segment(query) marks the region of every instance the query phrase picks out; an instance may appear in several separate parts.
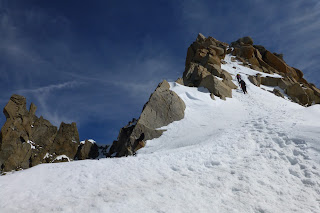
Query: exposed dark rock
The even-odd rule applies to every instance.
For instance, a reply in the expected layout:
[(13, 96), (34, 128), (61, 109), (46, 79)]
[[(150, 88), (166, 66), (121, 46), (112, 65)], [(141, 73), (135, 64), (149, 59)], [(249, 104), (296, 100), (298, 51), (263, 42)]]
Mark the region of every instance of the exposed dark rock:
[(260, 81), (258, 81), (258, 77), (256, 76), (249, 76), (248, 78), (250, 82), (254, 84), (256, 86), (260, 87), (261, 81), (261, 77), (260, 79), (259, 77)]
[(251, 45), (253, 45), (253, 39), (251, 37), (247, 36), (242, 38), (241, 38), (237, 41), (240, 43)]
[(277, 89), (275, 89), (271, 92), (273, 93), (277, 96), (284, 98), (284, 95)]
[(83, 142), (81, 142), (79, 147), (75, 158), (79, 160), (90, 159), (96, 159), (99, 155), (99, 149), (98, 145), (94, 142), (90, 140), (86, 140)]
[(50, 149), (50, 153), (53, 153), (58, 156), (61, 155), (65, 155), (69, 157), (70, 159), (74, 159), (75, 156), (77, 152), (78, 148), (80, 144), (78, 131), (76, 125), (77, 124), (73, 122), (72, 124), (66, 124), (62, 122), (52, 145)]
[(258, 50), (262, 57), (265, 55), (266, 51), (267, 51), (265, 47), (261, 45), (253, 45), (256, 49), (257, 50)]
[(261, 77), (261, 84), (265, 85), (266, 86), (278, 86), (278, 82), (279, 82), (281, 78), (275, 78), (268, 76), (266, 77)]
[(279, 54), (274, 52), (273, 54), (282, 60), (283, 60), (283, 54)]
[(206, 65), (207, 70), (213, 75), (218, 76), (216, 77), (220, 77), (222, 73), (222, 70), (220, 66), (216, 64), (210, 64), (210, 63)]
[(43, 162), (43, 160), (47, 153), (49, 153), (49, 150), (52, 145), (57, 133), (57, 127), (53, 126), (50, 122), (46, 120), (41, 116), (39, 119), (36, 119), (32, 126), (32, 130), (31, 139), (34, 143), (35, 144), (35, 148), (32, 153), (31, 160), (31, 166), (34, 166), (39, 164)]
[(199, 85), (201, 81), (205, 76), (210, 75), (210, 72), (204, 67), (203, 66), (196, 63), (191, 62), (188, 70), (185, 71), (183, 75), (183, 81), (186, 87), (187, 86), (199, 86)]
[[(35, 114), (36, 110), (36, 106), (32, 103), (28, 112), (26, 108), (26, 99), (22, 96), (13, 94), (8, 103), (3, 110), (6, 117), (6, 121), (1, 130), (0, 137), (0, 171), (4, 172), (13, 170), (24, 169), (46, 162), (52, 162), (56, 160), (55, 157), (62, 155), (66, 155), (73, 160), (79, 144), (79, 138), (77, 129), (75, 123), (70, 125), (66, 124), (62, 124), (59, 133), (56, 127), (42, 117), (38, 118)], [(71, 147), (75, 148), (75, 152), (71, 151)], [(58, 161), (63, 161), (63, 157)], [(68, 147), (70, 143), (73, 143)]]
[(170, 90), (170, 86), (167, 81), (163, 81), (163, 82), (159, 84), (155, 91), (150, 97), (149, 101), (145, 105), (140, 116), (139, 120), (135, 123), (128, 124), (128, 125), (121, 129), (117, 140), (112, 145), (109, 152), (109, 156), (113, 156), (118, 157), (132, 155), (134, 154), (136, 150), (144, 146), (145, 141), (155, 138), (160, 137), (164, 130), (158, 130), (156, 129), (168, 125), (174, 121), (181, 120), (184, 116), (185, 105), (184, 103), (177, 94)]
[(210, 93), (213, 93), (214, 95), (219, 97), (224, 100), (228, 97), (231, 98), (232, 96), (232, 91), (230, 87), (229, 87), (224, 83), (212, 75), (209, 75), (202, 79), (202, 80), (199, 86), (202, 87), (204, 87), (208, 89)]
[(183, 78), (178, 78), (175, 82), (179, 84), (184, 85)]
[(306, 105), (310, 103), (309, 97), (308, 96), (304, 89), (301, 87), (300, 83), (294, 83), (294, 84), (287, 87), (286, 92), (293, 100), (297, 100), (296, 99), (303, 105)]
[(199, 33), (197, 38), (196, 41), (199, 42), (203, 42), (207, 39), (206, 38), (203, 34)]
[[(3, 171), (7, 171), (19, 169), (21, 168), (24, 169), (29, 167), (29, 160), (31, 156), (31, 146), (29, 140), (29, 135), (25, 127), (32, 125), (32, 115), (26, 109), (26, 99), (22, 96), (17, 95), (13, 95), (10, 99), (8, 103), (5, 107), (3, 111), (7, 119), (4, 125), (1, 130), (0, 155), (0, 164)], [(28, 129), (29, 133), (30, 131), (29, 127)]]

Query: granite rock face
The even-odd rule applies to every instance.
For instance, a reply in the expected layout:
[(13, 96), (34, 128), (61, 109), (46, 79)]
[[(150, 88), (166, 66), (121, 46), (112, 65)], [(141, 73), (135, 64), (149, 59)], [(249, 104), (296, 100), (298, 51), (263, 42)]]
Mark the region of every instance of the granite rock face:
[(31, 102), (29, 112), (26, 108), (26, 98), (19, 95), (12, 95), (8, 103), (4, 108), (3, 112), (6, 117), (6, 121), (1, 130), (0, 137), (0, 171), (3, 172), (14, 170), (25, 169), (37, 165), (41, 163), (61, 161), (59, 156), (64, 155), (70, 160), (74, 159), (79, 145), (79, 137), (77, 128), (75, 123), (67, 124), (62, 123), (59, 130), (48, 121), (42, 117), (38, 118), (35, 114), (36, 110), (36, 106)]
[(121, 129), (117, 140), (113, 142), (112, 146), (110, 148), (108, 156), (113, 157), (119, 157), (124, 156), (133, 155), (137, 149), (141, 148), (145, 145), (145, 141), (151, 139), (160, 137), (164, 130), (158, 130), (156, 129), (168, 125), (174, 121), (181, 120), (184, 116), (185, 104), (180, 98), (177, 94), (170, 90), (170, 86), (168, 82), (164, 80), (162, 83), (160, 83), (154, 92), (150, 97), (148, 102), (144, 106), (141, 114), (139, 120), (133, 120), (127, 125)]
[[(185, 70), (183, 74), (183, 82), (185, 86), (204, 87), (208, 89), (211, 93), (211, 97), (217, 96), (224, 100), (228, 97), (231, 98), (232, 96), (232, 89), (236, 89), (237, 87), (232, 81), (232, 76), (228, 72), (221, 70), (221, 61), (227, 53), (228, 45), (227, 43), (221, 42), (216, 39), (212, 37), (205, 38), (200, 32), (195, 42), (192, 43), (187, 52), (186, 63)], [(223, 80), (219, 79), (222, 78)]]
[(99, 154), (99, 147), (94, 141), (88, 140), (84, 140), (86, 141), (80, 142), (80, 147), (79, 145), (78, 150), (75, 158), (79, 160), (90, 159), (94, 159), (98, 158)]

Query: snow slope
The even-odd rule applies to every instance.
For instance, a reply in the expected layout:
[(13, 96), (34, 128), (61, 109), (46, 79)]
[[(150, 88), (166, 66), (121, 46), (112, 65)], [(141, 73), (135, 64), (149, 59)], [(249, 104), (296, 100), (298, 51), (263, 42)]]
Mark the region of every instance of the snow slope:
[[(239, 72), (248, 85), (248, 94), (244, 95), (239, 89), (233, 91), (233, 98), (224, 101), (217, 98), (213, 102), (208, 91), (202, 88), (191, 88), (170, 82), (171, 88), (186, 102), (185, 118), (163, 128), (168, 130), (159, 138), (147, 142), (147, 146), (139, 151), (137, 156), (117, 159), (86, 160), (66, 163), (44, 164), (22, 171), (11, 173), (0, 177), (0, 212), (218, 212), (268, 213), (281, 212), (320, 212), (320, 118), (320, 105), (307, 108), (278, 97), (271, 93), (254, 86), (247, 79), (246, 74), (252, 74), (256, 71), (241, 66), (236, 62), (231, 62), (231, 57), (227, 56), (227, 64), (221, 66), (234, 76)], [(274, 88), (264, 87), (270, 90)]]

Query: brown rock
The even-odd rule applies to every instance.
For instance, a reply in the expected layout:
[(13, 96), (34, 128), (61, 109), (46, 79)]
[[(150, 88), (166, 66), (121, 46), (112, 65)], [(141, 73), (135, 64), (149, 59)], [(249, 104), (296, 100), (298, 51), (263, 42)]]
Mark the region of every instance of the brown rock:
[(217, 54), (215, 50), (214, 50), (212, 45), (207, 49), (209, 50), (209, 54), (213, 55), (214, 56), (218, 55)]
[(185, 66), (186, 68), (190, 66), (189, 65), (194, 57), (195, 53), (192, 47), (193, 46), (190, 46), (187, 51), (187, 54)]
[(260, 64), (256, 57), (254, 55), (253, 57), (249, 59), (249, 63), (253, 66), (251, 67), (255, 67), (253, 69), (260, 71), (262, 71), (259, 66), (260, 66)]
[(249, 76), (248, 78), (250, 82), (256, 86), (260, 87), (261, 82), (261, 78), (260, 77), (260, 82), (258, 82), (257, 77), (258, 76)]
[(264, 72), (263, 71), (259, 66), (255, 65), (250, 65), (250, 68), (260, 72)]
[(57, 127), (53, 126), (50, 122), (46, 120), (41, 116), (41, 117), (34, 122), (32, 126), (32, 134), (30, 135), (31, 141), (35, 142), (36, 149), (33, 149), (30, 161), (30, 166), (34, 166), (44, 162), (47, 162), (43, 160), (47, 153), (49, 153), (49, 150), (56, 136), (57, 132)]
[(28, 113), (28, 111), (26, 109), (26, 99), (22, 96), (14, 94), (15, 95), (12, 95), (7, 105), (5, 106), (4, 111), (3, 111), (7, 119), (8, 118), (17, 119), (21, 119), (21, 117), (27, 115)]
[(292, 83), (287, 79), (281, 78), (278, 82), (278, 86), (282, 89), (284, 90), (288, 87), (293, 84), (294, 83)]
[(261, 67), (263, 72), (266, 73), (270, 73), (270, 71), (265, 67), (263, 66)]
[(299, 103), (301, 103), (303, 105), (307, 105), (309, 102), (309, 98), (305, 91), (300, 85), (299, 83), (294, 83), (294, 84), (287, 87), (286, 92), (293, 100), (298, 99)]
[(320, 98), (320, 89), (319, 89), (313, 84), (311, 84), (311, 89), (314, 91), (315, 95), (319, 96)]
[(258, 83), (259, 87), (261, 84), (261, 74), (256, 74), (256, 79)]
[(265, 62), (272, 67), (280, 72), (285, 73), (290, 73), (290, 69), (289, 68), (284, 61), (279, 58), (270, 52), (268, 51), (266, 51), (264, 59)]
[(303, 72), (300, 70), (296, 68), (292, 67), (295, 72), (295, 75), (299, 78), (297, 79), (302, 79), (306, 82), (305, 78), (304, 80), (303, 77)]
[(263, 58), (259, 50), (257, 49), (255, 49), (254, 53), (256, 58), (258, 59), (256, 60), (263, 60)]
[(316, 98), (316, 97), (313, 90), (309, 88), (305, 88), (304, 90), (306, 93), (309, 99), (308, 106), (310, 106), (315, 102)]
[(215, 50), (216, 54), (219, 56), (223, 56), (224, 59), (225, 51), (223, 48), (219, 47), (212, 46), (211, 48), (214, 50)]
[[(174, 121), (181, 120), (184, 116), (185, 105), (184, 103), (177, 94), (170, 90), (170, 86), (167, 81), (164, 80), (162, 83), (160, 83), (155, 92), (151, 96), (148, 102), (144, 107), (137, 124), (143, 125), (149, 128), (156, 129), (169, 124)], [(145, 132), (145, 139), (148, 140), (150, 139)]]
[(220, 77), (222, 72), (222, 70), (220, 66), (216, 64), (210, 64), (210, 63), (206, 65), (207, 70), (212, 74), (218, 77)]
[(220, 77), (224, 79), (225, 80), (232, 80), (232, 77), (229, 72), (228, 72), (224, 70), (222, 70)]
[(135, 149), (134, 147), (134, 153), (135, 153), (140, 149), (144, 147), (145, 147), (146, 143), (144, 139), (145, 139), (144, 133), (143, 132), (137, 140), (136, 138), (136, 142), (135, 140), (134, 145)]
[(254, 57), (254, 54), (255, 50), (253, 46), (241, 46), (240, 50), (241, 52), (240, 57), (242, 57), (246, 59), (250, 59)]
[(130, 155), (134, 154), (135, 150), (136, 150), (138, 145), (142, 140), (145, 141), (155, 138), (160, 137), (164, 130), (156, 130), (161, 127), (166, 126), (174, 121), (181, 120), (184, 116), (185, 105), (184, 103), (177, 94), (170, 90), (170, 86), (167, 81), (163, 81), (163, 82), (159, 84), (155, 91), (150, 97), (149, 101), (145, 105), (139, 119), (136, 123), (129, 124), (125, 127), (121, 129), (117, 140), (112, 145), (109, 152), (108, 156), (114, 156), (118, 157)]
[(220, 66), (221, 64), (221, 60), (218, 56), (214, 56), (209, 54), (207, 57), (207, 61), (206, 59), (205, 64), (216, 64)]
[(213, 93), (210, 93), (210, 96), (212, 100), (215, 100), (215, 97)]
[(206, 38), (203, 34), (199, 33), (196, 40), (198, 42), (203, 42), (207, 39)]
[(260, 45), (253, 45), (256, 49), (257, 50), (258, 50), (262, 57), (264, 56), (267, 50), (266, 49), (266, 48)]
[(184, 85), (183, 79), (182, 78), (178, 78), (175, 82), (179, 84)]
[(282, 61), (283, 59), (283, 54), (279, 54), (274, 52), (273, 54), (277, 57), (281, 59)]
[(209, 51), (206, 49), (197, 49), (194, 57), (193, 60), (196, 62), (203, 64), (207, 63), (208, 60), (207, 57), (206, 57)]
[(243, 63), (247, 63), (245, 59), (238, 56), (237, 55), (236, 60), (237, 60)]
[(222, 82), (226, 85), (232, 89), (236, 89), (239, 87), (237, 86), (229, 79), (224, 79)]
[(226, 99), (226, 97), (232, 98), (232, 92), (231, 88), (226, 85), (221, 81), (212, 75), (209, 75), (202, 79), (202, 80), (199, 86), (201, 87), (201, 86), (206, 88), (210, 91), (209, 92), (214, 94), (214, 95), (219, 97), (224, 100)]
[(239, 47), (234, 47), (231, 53), (233, 56), (237, 56), (241, 54), (241, 51)]
[(75, 156), (77, 152), (79, 145), (80, 145), (79, 138), (78, 129), (77, 131), (76, 123), (67, 124), (62, 122), (60, 126), (56, 136), (50, 149), (50, 153), (54, 153), (58, 156), (59, 155), (65, 155), (69, 157), (70, 159), (74, 159)]
[(203, 45), (206, 47), (212, 46), (216, 46), (217, 45), (214, 38), (210, 37), (209, 37), (207, 38), (206, 38)]
[(277, 89), (275, 89), (271, 92), (273, 93), (277, 96), (284, 98), (284, 95)]
[(21, 168), (24, 169), (29, 167), (29, 159), (31, 155), (31, 145), (27, 142), (29, 142), (29, 137), (27, 132), (24, 126), (28, 125), (28, 121), (30, 126), (33, 119), (29, 117), (29, 113), (26, 109), (26, 100), (23, 96), (17, 95), (12, 95), (8, 103), (5, 107), (3, 111), (6, 117), (6, 121), (1, 130), (0, 137), (0, 170), (5, 171), (9, 171), (19, 169)]
[(98, 147), (96, 143), (88, 140), (83, 141), (85, 142), (80, 143), (82, 144), (78, 147), (77, 155), (76, 153), (76, 158), (80, 160), (89, 159), (96, 159), (99, 155), (99, 151)]
[(266, 77), (261, 77), (261, 84), (267, 86), (278, 86), (278, 81), (279, 83), (280, 78), (273, 78), (268, 76)]
[(183, 81), (186, 87), (187, 86), (198, 86), (200, 83), (203, 77), (207, 76), (205, 75), (210, 75), (210, 73), (206, 68), (201, 65), (191, 62), (190, 65), (189, 69), (184, 72), (183, 75)]
[(253, 39), (251, 37), (247, 36), (242, 38), (241, 38), (237, 41), (239, 41), (239, 43), (250, 45), (253, 45)]
[(205, 48), (200, 42), (194, 41), (196, 42), (193, 42), (190, 46), (192, 49), (194, 53), (198, 50), (196, 49)]

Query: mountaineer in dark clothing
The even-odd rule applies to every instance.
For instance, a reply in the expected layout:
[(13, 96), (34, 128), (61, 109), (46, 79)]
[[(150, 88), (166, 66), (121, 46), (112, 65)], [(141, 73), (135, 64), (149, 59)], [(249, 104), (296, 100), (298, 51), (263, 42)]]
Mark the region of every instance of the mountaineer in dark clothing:
[(241, 81), (239, 82), (243, 92), (244, 92), (245, 95), (247, 92), (246, 88), (246, 84), (243, 80), (239, 80)]
[(239, 74), (236, 75), (236, 77), (239, 84), (241, 80), (241, 75)]

